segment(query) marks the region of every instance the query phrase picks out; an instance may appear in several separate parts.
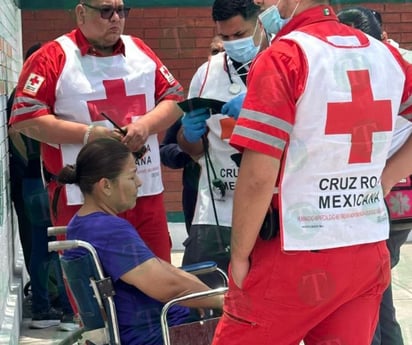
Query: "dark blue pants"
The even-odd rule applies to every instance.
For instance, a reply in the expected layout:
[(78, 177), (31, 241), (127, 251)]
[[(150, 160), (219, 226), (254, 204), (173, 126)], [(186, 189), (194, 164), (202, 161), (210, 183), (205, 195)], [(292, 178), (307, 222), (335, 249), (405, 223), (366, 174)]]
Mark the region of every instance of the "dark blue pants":
[[(392, 285), (391, 283), (384, 293), (380, 306), (379, 319), (374, 337), (371, 345), (404, 345), (400, 326), (396, 319), (396, 314), (393, 302), (392, 289)], [(401, 230), (391, 231), (387, 244), (390, 254), (392, 268), (396, 266), (399, 261), (400, 255), (400, 246), (405, 243), (411, 230), (407, 230)]]
[(49, 238), (47, 234), (47, 227), (51, 225), (49, 213), (48, 198), (47, 193), (43, 187), (42, 180), (35, 178), (25, 178), (23, 181), (23, 195), (25, 206), (25, 212), (30, 222), (32, 237), (32, 247), (30, 261), (30, 276), (32, 296), (32, 314), (46, 312), (50, 309), (49, 282), (49, 277), (52, 272), (56, 281), (57, 293), (59, 305), (65, 313), (72, 313), (72, 309), (68, 300), (62, 276), (61, 268), (59, 262), (58, 255), (56, 252), (48, 253), (48, 244)]

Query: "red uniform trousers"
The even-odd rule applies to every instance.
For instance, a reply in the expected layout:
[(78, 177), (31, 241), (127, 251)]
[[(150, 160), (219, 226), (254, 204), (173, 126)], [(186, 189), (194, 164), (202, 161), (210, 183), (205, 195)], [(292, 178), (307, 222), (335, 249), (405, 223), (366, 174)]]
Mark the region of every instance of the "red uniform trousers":
[[(129, 221), (137, 230), (143, 240), (156, 256), (170, 263), (171, 261), (171, 240), (169, 234), (166, 214), (163, 197), (163, 192), (157, 195), (140, 197), (136, 199), (136, 206), (132, 209), (118, 215)], [(54, 226), (63, 225), (67, 225), (76, 212), (80, 209), (80, 205), (68, 206), (65, 192), (63, 188), (59, 194), (55, 215), (53, 211), (53, 200), (57, 186), (56, 182), (51, 181), (48, 186), (49, 197), (51, 208), (52, 222)]]
[(216, 329), (213, 345), (233, 345), (237, 344), (258, 345), (298, 345), (302, 339), (306, 345), (366, 345), (371, 344), (378, 318), (379, 305), (384, 291), (389, 284), (390, 276), (389, 256), (385, 241), (375, 243), (332, 249), (313, 251), (281, 251), (279, 237), (266, 242), (258, 239), (251, 256), (251, 267), (241, 290), (234, 284), (229, 270), (229, 290), (225, 298), (224, 313)]

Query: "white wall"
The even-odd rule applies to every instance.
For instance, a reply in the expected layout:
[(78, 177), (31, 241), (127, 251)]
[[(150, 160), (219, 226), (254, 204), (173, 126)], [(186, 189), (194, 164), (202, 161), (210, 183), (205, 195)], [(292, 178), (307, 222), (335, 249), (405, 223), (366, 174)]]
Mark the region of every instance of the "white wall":
[(1, 0), (0, 23), (0, 345), (13, 344), (18, 344), (19, 331), (21, 318), (23, 262), (17, 228), (14, 226), (15, 222), (12, 215), (9, 193), (8, 155), (6, 106), (7, 96), (15, 85), (20, 71), (22, 58), (21, 49), (21, 16), (20, 11), (15, 5), (13, 0)]

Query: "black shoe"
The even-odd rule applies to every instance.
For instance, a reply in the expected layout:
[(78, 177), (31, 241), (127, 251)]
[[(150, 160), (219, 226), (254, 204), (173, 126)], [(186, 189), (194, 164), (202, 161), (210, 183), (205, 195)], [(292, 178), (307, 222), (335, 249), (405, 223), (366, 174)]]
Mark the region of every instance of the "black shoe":
[(32, 297), (31, 292), (30, 294), (24, 297), (22, 305), (23, 318), (30, 319), (32, 318)]
[(49, 311), (41, 313), (34, 313), (32, 317), (32, 321), (30, 325), (30, 328), (37, 329), (41, 329), (55, 326), (59, 326), (61, 321), (60, 321), (62, 317), (62, 313), (57, 311), (53, 308), (50, 308)]

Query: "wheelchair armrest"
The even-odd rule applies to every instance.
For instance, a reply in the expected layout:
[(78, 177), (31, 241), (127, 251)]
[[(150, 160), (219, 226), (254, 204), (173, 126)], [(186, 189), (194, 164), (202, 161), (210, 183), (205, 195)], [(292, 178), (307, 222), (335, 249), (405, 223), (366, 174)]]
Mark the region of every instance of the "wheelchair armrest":
[(67, 226), (52, 226), (47, 228), (47, 232), (48, 236), (53, 236), (62, 234), (66, 234), (67, 230)]
[(210, 297), (221, 294), (223, 294), (229, 289), (226, 287), (220, 287), (218, 288), (205, 291), (192, 293), (184, 296), (173, 299), (166, 303), (162, 309), (162, 315), (167, 313), (168, 309), (172, 306), (180, 302), (192, 299)]
[(216, 262), (212, 261), (203, 261), (205, 262), (201, 262), (180, 267), (180, 269), (181, 269), (187, 272), (195, 275), (199, 275), (216, 271), (217, 267), (217, 266)]
[(180, 267), (180, 269), (197, 276), (200, 275), (209, 273), (216, 272), (221, 276), (223, 283), (224, 287), (228, 285), (228, 278), (227, 274), (223, 270), (218, 267), (216, 262), (212, 261), (203, 261), (205, 262), (201, 262)]
[(62, 250), (71, 249), (79, 247), (79, 241), (77, 240), (66, 240), (62, 241), (52, 241), (48, 242), (48, 250), (49, 252), (54, 251), (58, 251)]

